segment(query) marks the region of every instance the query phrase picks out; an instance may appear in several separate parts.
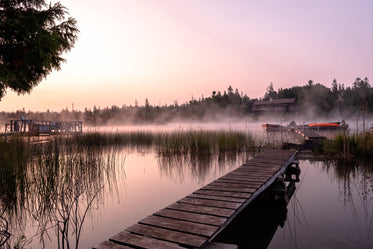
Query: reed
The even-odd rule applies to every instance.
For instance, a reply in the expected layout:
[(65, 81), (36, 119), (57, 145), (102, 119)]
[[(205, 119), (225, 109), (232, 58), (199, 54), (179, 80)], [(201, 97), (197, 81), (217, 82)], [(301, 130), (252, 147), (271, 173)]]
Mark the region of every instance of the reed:
[(259, 151), (261, 147), (251, 134), (238, 131), (228, 131), (222, 130), (218, 131), (192, 130), (187, 131), (159, 132), (148, 132), (142, 131), (114, 133), (87, 133), (64, 138), (62, 143), (71, 144), (75, 144), (79, 147), (106, 147), (114, 146), (143, 147), (154, 148), (159, 153), (163, 155), (191, 154), (193, 155), (217, 153), (217, 152), (248, 151)]
[(19, 207), (17, 200), (21, 199), (26, 194), (24, 190), (27, 184), (26, 180), (27, 170), (27, 163), (30, 159), (30, 147), (28, 142), (21, 137), (17, 136), (14, 136), (9, 138), (3, 137), (0, 140), (0, 190), (0, 197), (3, 201), (0, 202), (2, 210), (6, 210), (12, 207), (16, 214)]
[(184, 154), (197, 155), (205, 155), (221, 153), (240, 152), (255, 151), (260, 149), (251, 135), (243, 132), (235, 131), (201, 131), (189, 130), (191, 131), (165, 133), (157, 135), (156, 144), (157, 152), (162, 155), (167, 156)]
[(353, 133), (345, 132), (337, 135), (333, 141), (324, 144), (324, 151), (326, 155), (334, 157), (338, 159), (343, 159), (347, 160), (354, 159), (367, 159), (372, 158), (373, 154), (373, 134), (369, 132), (361, 133)]
[[(115, 166), (119, 163), (117, 151), (124, 146), (130, 148), (147, 148), (155, 151), (165, 170), (171, 171), (176, 169), (173, 165), (181, 160), (188, 163), (194, 175), (206, 177), (208, 173), (214, 158), (218, 157), (221, 162), (235, 158), (242, 152), (255, 152), (260, 148), (250, 134), (236, 131), (218, 131), (191, 130), (187, 131), (159, 132), (144, 132), (140, 131), (117, 133), (87, 133), (79, 135), (51, 137), (49, 141), (44, 143), (33, 143), (30, 138), (16, 136), (0, 138), (0, 214), (15, 227), (14, 223), (20, 221), (22, 216), (32, 217), (39, 223), (39, 233), (41, 238), (49, 238), (50, 228), (54, 228), (58, 239), (58, 248), (68, 248), (79, 243), (81, 228), (88, 210), (94, 203), (94, 199), (101, 200), (102, 187), (112, 183), (115, 178)], [(14, 235), (10, 240), (14, 246), (18, 243)], [(21, 242), (25, 244), (32, 238), (24, 238)]]
[[(48, 238), (50, 230), (55, 231), (58, 238), (58, 248), (69, 248), (73, 245), (78, 245), (82, 226), (88, 210), (100, 196), (101, 190), (110, 177), (110, 185), (117, 178), (112, 176), (118, 162), (114, 147), (103, 148), (103, 147), (82, 146), (78, 143), (74, 143), (71, 137), (57, 137), (46, 143), (33, 143), (26, 137), (13, 136), (0, 138), (0, 214), (13, 228), (22, 226), (23, 217), (33, 217), (38, 224), (38, 233), (41, 239)], [(9, 248), (12, 244), (17, 247), (23, 248), (17, 240), (17, 236), (13, 236), (7, 241)], [(22, 245), (27, 244), (33, 238), (25, 238), (22, 234)]]

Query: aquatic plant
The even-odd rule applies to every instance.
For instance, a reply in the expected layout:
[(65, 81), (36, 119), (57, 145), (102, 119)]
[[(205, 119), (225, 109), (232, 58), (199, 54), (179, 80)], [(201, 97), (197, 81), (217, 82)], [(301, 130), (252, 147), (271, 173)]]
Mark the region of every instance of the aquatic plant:
[[(96, 132), (65, 136), (48, 137), (45, 141), (34, 141), (30, 138), (18, 136), (0, 137), (0, 193), (0, 213), (15, 231), (22, 233), (25, 224), (18, 223), (30, 216), (38, 228), (37, 233), (42, 243), (52, 233), (56, 233), (58, 248), (65, 248), (78, 247), (82, 225), (89, 210), (103, 198), (101, 189), (105, 187), (114, 187), (116, 165), (120, 163), (117, 152), (124, 147), (133, 149), (140, 148), (147, 148), (155, 151), (165, 171), (182, 170), (173, 166), (182, 160), (187, 162), (194, 176), (206, 176), (213, 161), (218, 157), (218, 163), (236, 159), (240, 153), (240, 159), (249, 157), (249, 153), (257, 151), (260, 147), (250, 133), (235, 131), (218, 131), (190, 130), (188, 131), (158, 132), (147, 132), (143, 131), (115, 133), (100, 133)], [(16, 234), (10, 231), (9, 245), (26, 245), (35, 238), (22, 234)]]
[[(0, 138), (0, 185), (0, 215), (10, 226), (8, 246), (13, 245), (22, 248), (21, 244), (26, 246), (34, 237), (26, 237), (22, 234), (18, 236), (11, 231), (19, 227), (18, 231), (22, 231), (25, 225), (22, 220), (27, 216), (32, 217), (33, 221), (37, 223), (38, 229), (37, 233), (42, 243), (44, 243), (44, 238), (48, 238), (51, 231), (55, 231), (58, 241), (58, 248), (65, 248), (78, 247), (81, 230), (86, 216), (91, 206), (101, 198), (100, 194), (103, 187), (107, 185), (111, 186), (116, 178), (111, 176), (116, 173), (114, 167), (118, 163), (114, 147), (106, 148), (95, 148), (74, 143), (66, 137), (54, 137), (47, 142), (35, 143), (26, 137), (13, 136)], [(109, 178), (111, 179), (110, 184), (106, 184)], [(22, 236), (22, 240), (17, 239)]]
[(323, 149), (326, 155), (334, 157), (341, 159), (348, 160), (360, 158), (371, 158), (373, 155), (373, 134), (369, 132), (359, 133), (360, 134), (354, 133), (344, 132), (336, 135), (334, 140), (326, 142)]

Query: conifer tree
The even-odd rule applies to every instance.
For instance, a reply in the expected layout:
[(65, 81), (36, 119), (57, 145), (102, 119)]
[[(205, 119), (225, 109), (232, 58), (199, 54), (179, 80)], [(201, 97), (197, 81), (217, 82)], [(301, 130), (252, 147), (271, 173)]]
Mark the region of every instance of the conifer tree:
[(48, 4), (43, 0), (0, 0), (0, 100), (9, 88), (19, 94), (28, 93), (37, 85), (54, 69), (59, 70), (61, 64), (65, 60), (60, 56), (72, 48), (77, 38), (78, 31), (75, 18), (67, 17), (68, 14), (67, 9), (60, 3)]

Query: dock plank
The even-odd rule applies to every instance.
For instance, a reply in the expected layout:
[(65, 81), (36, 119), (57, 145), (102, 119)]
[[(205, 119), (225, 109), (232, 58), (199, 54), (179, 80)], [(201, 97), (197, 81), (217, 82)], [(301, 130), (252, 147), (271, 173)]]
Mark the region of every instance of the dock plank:
[(247, 179), (243, 180), (231, 179), (222, 179), (220, 178), (215, 181), (216, 182), (225, 182), (236, 183), (251, 184), (256, 186), (258, 185), (262, 185), (263, 183), (263, 181), (255, 179)]
[(199, 194), (215, 196), (227, 197), (242, 198), (249, 198), (251, 195), (251, 193), (242, 193), (226, 191), (217, 191), (205, 189), (201, 189), (194, 192), (192, 193), (195, 194)]
[(130, 247), (118, 244), (108, 241), (105, 241), (101, 243), (96, 247), (93, 247), (93, 249), (133, 249), (133, 247)]
[(193, 193), (185, 197), (196, 198), (211, 200), (218, 200), (232, 202), (238, 203), (242, 203), (246, 201), (246, 199), (244, 198), (231, 197), (217, 196), (212, 195), (200, 194)]
[(224, 201), (214, 200), (208, 200), (197, 198), (196, 198), (187, 197), (180, 200), (178, 201), (182, 203), (187, 203), (189, 204), (205, 206), (210, 207), (215, 207), (231, 209), (236, 209), (242, 204), (238, 203)]
[(202, 190), (206, 190), (221, 191), (237, 192), (240, 193), (254, 193), (256, 189), (252, 188), (239, 188), (231, 187), (225, 186), (227, 187), (218, 186), (214, 186), (208, 185), (200, 189)]
[(191, 212), (195, 213), (213, 215), (223, 217), (230, 217), (234, 212), (234, 210), (230, 209), (211, 207), (205, 207), (194, 205), (183, 203), (174, 203), (166, 208), (178, 210)]
[(168, 209), (166, 208), (154, 213), (154, 215), (171, 218), (179, 219), (193, 222), (211, 225), (218, 226), (222, 225), (225, 221), (226, 219), (224, 218), (211, 215), (192, 213), (184, 211)]
[(226, 180), (224, 179), (237, 180), (247, 181), (256, 180), (260, 180), (261, 182), (265, 182), (269, 179), (263, 178), (259, 178), (243, 176), (231, 174), (228, 174), (218, 179), (219, 180)]
[(123, 231), (110, 238), (112, 242), (123, 245), (131, 245), (136, 247), (134, 248), (142, 247), (140, 248), (149, 249), (179, 249), (186, 248), (173, 243), (160, 240), (142, 236), (125, 231)]
[[(235, 175), (245, 177), (248, 179), (252, 179), (265, 180), (269, 179), (267, 178), (273, 175), (272, 174), (265, 172), (258, 174), (255, 172), (252, 173), (248, 172), (243, 172), (233, 171), (229, 173), (224, 176), (228, 176)], [(277, 171), (278, 170), (274, 171), (277, 172)]]
[(268, 171), (261, 173), (254, 172), (240, 171), (233, 171), (228, 174), (230, 175), (237, 175), (245, 177), (260, 179), (267, 179), (272, 176), (272, 175), (278, 171), (279, 170), (276, 170), (272, 171)]
[(206, 237), (180, 232), (152, 226), (141, 224), (136, 224), (126, 229), (126, 231), (138, 234), (145, 236), (163, 240), (191, 247), (199, 247), (203, 245), (206, 241)]
[(230, 182), (219, 181), (215, 181), (208, 185), (211, 186), (215, 186), (219, 187), (219, 186), (223, 187), (228, 186), (238, 188), (246, 188), (257, 189), (261, 184), (246, 183)]
[(204, 224), (192, 222), (180, 220), (164, 217), (151, 215), (139, 221), (139, 224), (145, 224), (154, 226), (168, 229), (182, 232), (189, 233), (197, 235), (205, 236), (207, 237), (212, 235), (218, 228), (218, 226), (216, 226)]

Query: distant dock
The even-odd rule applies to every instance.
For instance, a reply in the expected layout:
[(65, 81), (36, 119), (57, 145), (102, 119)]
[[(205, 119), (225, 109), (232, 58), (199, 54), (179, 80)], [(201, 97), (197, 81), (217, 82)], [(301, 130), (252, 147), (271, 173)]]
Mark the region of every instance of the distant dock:
[(159, 211), (141, 220), (136, 224), (129, 227), (93, 248), (100, 249), (118, 249), (141, 248), (157, 249), (194, 248), (203, 248), (207, 245), (243, 210), (257, 197), (272, 185), (277, 180), (291, 177), (291, 169), (299, 169), (298, 164), (294, 161), (296, 150), (282, 150), (278, 149), (265, 151), (236, 169), (212, 182), (189, 195)]
[(2, 135), (12, 135), (16, 134), (28, 136), (53, 135), (60, 134), (71, 134), (82, 133), (82, 121), (66, 121), (62, 122), (56, 121), (39, 121), (24, 119), (22, 116), (20, 120), (10, 120), (10, 122), (5, 125), (5, 133)]

